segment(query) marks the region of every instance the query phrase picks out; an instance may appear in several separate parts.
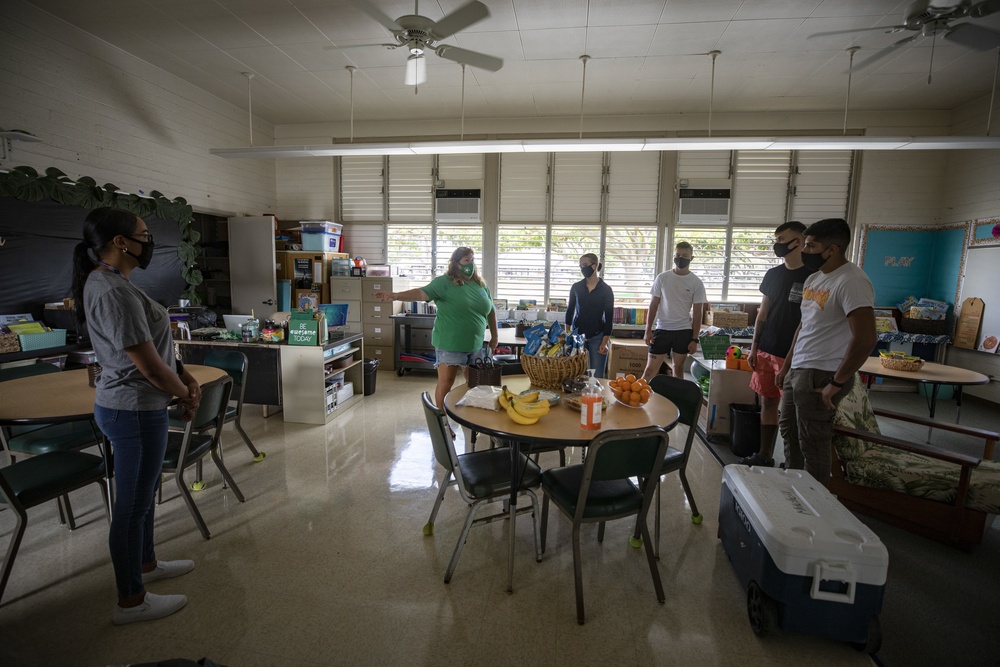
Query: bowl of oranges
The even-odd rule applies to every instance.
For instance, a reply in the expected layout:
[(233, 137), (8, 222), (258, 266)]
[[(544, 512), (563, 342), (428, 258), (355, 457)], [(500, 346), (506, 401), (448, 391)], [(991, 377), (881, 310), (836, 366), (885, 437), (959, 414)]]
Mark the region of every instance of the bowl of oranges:
[(617, 402), (623, 405), (634, 408), (640, 408), (647, 403), (653, 391), (642, 377), (638, 378), (635, 375), (629, 374), (610, 381), (609, 386)]

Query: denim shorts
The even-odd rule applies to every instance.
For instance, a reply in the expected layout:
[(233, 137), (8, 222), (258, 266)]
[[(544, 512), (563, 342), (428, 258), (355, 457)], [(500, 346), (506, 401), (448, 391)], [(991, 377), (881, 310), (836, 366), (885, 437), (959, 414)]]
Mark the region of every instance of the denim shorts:
[(435, 347), (436, 357), (436, 361), (434, 367), (436, 368), (440, 365), (444, 365), (464, 367), (475, 364), (479, 360), (483, 358), (484, 353), (483, 348), (472, 352), (458, 352), (443, 350)]

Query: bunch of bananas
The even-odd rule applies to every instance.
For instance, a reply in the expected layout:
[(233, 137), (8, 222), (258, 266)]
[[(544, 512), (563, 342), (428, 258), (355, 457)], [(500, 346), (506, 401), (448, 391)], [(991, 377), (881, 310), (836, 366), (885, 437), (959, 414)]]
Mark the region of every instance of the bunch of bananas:
[(539, 393), (534, 391), (527, 394), (519, 395), (512, 393), (504, 385), (499, 400), (500, 405), (506, 410), (509, 417), (518, 424), (529, 425), (536, 423), (538, 419), (548, 413), (550, 408), (549, 400), (539, 400)]

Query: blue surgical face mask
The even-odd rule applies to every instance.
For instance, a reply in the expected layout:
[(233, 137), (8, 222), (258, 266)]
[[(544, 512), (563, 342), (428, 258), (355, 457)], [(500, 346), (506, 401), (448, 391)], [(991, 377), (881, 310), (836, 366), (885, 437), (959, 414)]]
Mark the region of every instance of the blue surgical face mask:
[(475, 263), (470, 263), (468, 264), (460, 264), (459, 267), (461, 274), (467, 278), (471, 278), (475, 272)]

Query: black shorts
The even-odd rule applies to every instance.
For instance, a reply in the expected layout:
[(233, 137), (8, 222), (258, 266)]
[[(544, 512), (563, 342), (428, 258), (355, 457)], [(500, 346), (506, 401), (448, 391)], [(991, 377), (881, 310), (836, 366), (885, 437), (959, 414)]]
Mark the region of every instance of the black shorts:
[(653, 332), (653, 341), (648, 350), (650, 355), (662, 355), (671, 352), (678, 354), (687, 354), (689, 345), (692, 340), (692, 329), (676, 330), (671, 331), (658, 329)]

